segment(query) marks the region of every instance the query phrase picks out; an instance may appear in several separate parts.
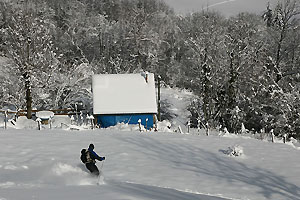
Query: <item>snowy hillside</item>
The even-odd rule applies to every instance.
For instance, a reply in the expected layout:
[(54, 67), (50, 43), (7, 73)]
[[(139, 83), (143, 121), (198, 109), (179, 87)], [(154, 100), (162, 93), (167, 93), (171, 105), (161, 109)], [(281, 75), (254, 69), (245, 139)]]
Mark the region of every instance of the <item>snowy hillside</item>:
[(166, 118), (167, 119), (171, 121), (172, 128), (175, 129), (179, 126), (183, 129), (184, 132), (186, 132), (186, 126), (189, 119), (190, 114), (186, 107), (188, 107), (195, 96), (190, 92), (185, 90), (181, 90), (176, 88), (163, 87), (165, 88), (161, 88), (161, 107), (163, 112), (162, 115), (162, 119)]
[[(273, 144), (254, 139), (237, 137), (197, 136), (168, 133), (155, 133), (123, 132), (115, 130), (74, 131), (52, 130), (1, 130), (0, 137), (1, 152), (0, 157), (0, 200), (13, 200), (36, 199), (42, 200), (65, 199), (75, 200), (90, 199), (135, 199), (144, 200), (148, 199), (187, 200), (247, 199), (256, 200), (270, 199), (295, 200), (300, 199), (300, 164), (299, 150), (291, 146), (279, 143)], [(103, 167), (104, 183), (96, 186), (97, 180), (89, 175), (79, 159), (81, 148), (86, 148), (90, 142), (94, 142), (96, 152), (106, 157)], [(239, 145), (239, 157), (231, 156), (227, 154), (234, 145)], [(101, 161), (97, 165), (101, 168)]]
[[(224, 199), (257, 200), (300, 200), (300, 154), (299, 142), (284, 144), (279, 140), (272, 144), (266, 140), (258, 140), (250, 137), (233, 135), (226, 133), (212, 132), (210, 136), (205, 136), (204, 132), (192, 130), (198, 134), (181, 134), (174, 132), (180, 125), (186, 133), (185, 126), (189, 114), (186, 108), (193, 96), (190, 92), (167, 88), (162, 88), (162, 98), (165, 116), (173, 120), (160, 123), (159, 132), (139, 132), (137, 127), (123, 124), (107, 129), (88, 130), (83, 127), (71, 126), (71, 118), (55, 116), (51, 131), (47, 125), (41, 131), (37, 131), (37, 123), (24, 117), (19, 118), (15, 124), (8, 123), (8, 130), (4, 130), (3, 118), (0, 114), (0, 200), (25, 200), (29, 199), (46, 200), (60, 199), (69, 200), (95, 199), (116, 200), (120, 199), (137, 200), (219, 200)], [(96, 152), (101, 156), (106, 157), (102, 170), (104, 179), (97, 185), (98, 179), (90, 176), (79, 158), (81, 149), (88, 147), (89, 143), (94, 143)], [(97, 166), (101, 168), (103, 162), (98, 162)], [(171, 129), (167, 128), (168, 123), (172, 124)]]

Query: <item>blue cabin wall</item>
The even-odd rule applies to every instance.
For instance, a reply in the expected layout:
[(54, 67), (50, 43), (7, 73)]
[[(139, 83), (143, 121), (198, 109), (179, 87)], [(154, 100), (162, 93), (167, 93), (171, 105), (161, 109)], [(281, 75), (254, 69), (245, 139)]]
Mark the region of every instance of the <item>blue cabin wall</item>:
[[(153, 114), (123, 114), (121, 115), (98, 115), (96, 116), (97, 122), (102, 128), (106, 128), (110, 126), (114, 126), (119, 123), (137, 124), (138, 124), (138, 120), (141, 119), (141, 124), (146, 128), (147, 125), (147, 129), (152, 128), (154, 123)], [(148, 122), (147, 120), (145, 119), (148, 119)]]

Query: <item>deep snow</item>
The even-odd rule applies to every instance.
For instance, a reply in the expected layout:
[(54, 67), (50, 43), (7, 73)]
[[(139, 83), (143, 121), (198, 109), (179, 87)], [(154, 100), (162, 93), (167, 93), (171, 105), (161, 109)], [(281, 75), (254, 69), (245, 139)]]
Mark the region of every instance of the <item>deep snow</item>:
[[(270, 138), (266, 137), (262, 140), (254, 139), (252, 135), (242, 136), (232, 135), (228, 133), (211, 132), (211, 136), (205, 136), (204, 131), (192, 130), (191, 134), (179, 134), (178, 125), (186, 132), (185, 126), (188, 115), (186, 108), (193, 95), (187, 91), (168, 88), (162, 88), (162, 98), (166, 111), (173, 120), (171, 122), (165, 121), (159, 124), (159, 132), (139, 132), (138, 126), (130, 126), (123, 124), (107, 129), (86, 130), (87, 127), (79, 127), (67, 117), (54, 116), (51, 131), (47, 125), (41, 131), (37, 131), (37, 123), (24, 117), (20, 117), (14, 125), (8, 122), (8, 130), (4, 130), (3, 117), (0, 113), (0, 200), (46, 200), (61, 199), (80, 200), (84, 199), (127, 200), (147, 200), (151, 199), (164, 200), (213, 200), (230, 199), (253, 200), (300, 200), (300, 168), (299, 143), (294, 141), (284, 145), (280, 139), (273, 143), (269, 142)], [(106, 158), (102, 169), (104, 181), (97, 185), (98, 180), (89, 174), (79, 159), (81, 149), (86, 148), (91, 142), (95, 144), (95, 151)], [(101, 168), (102, 162), (97, 162), (98, 167)], [(171, 129), (167, 128), (171, 123)]]
[[(268, 199), (296, 200), (300, 198), (300, 184), (299, 149), (292, 146), (280, 143), (271, 143), (250, 138), (188, 135), (176, 134), (177, 133), (133, 132), (110, 130), (70, 131), (56, 130), (18, 130), (10, 129), (5, 131), (1, 129), (0, 136), (1, 153), (0, 158), (0, 200), (27, 199), (70, 199), (74, 200), (81, 199), (165, 199), (169, 200), (218, 199), (249, 199), (253, 200)], [(95, 144), (95, 150), (102, 156), (106, 156), (106, 160), (103, 166), (104, 184), (97, 186), (97, 179), (90, 176), (80, 161), (79, 157), (81, 148), (86, 148), (91, 141)], [(228, 147), (232, 147), (238, 144), (243, 150), (241, 156), (234, 157), (226, 154)], [(100, 168), (101, 162), (97, 166)]]

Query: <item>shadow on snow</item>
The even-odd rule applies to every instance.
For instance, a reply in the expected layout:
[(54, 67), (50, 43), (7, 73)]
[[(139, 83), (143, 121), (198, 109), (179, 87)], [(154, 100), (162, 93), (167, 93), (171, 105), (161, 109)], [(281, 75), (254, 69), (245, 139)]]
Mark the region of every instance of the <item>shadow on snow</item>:
[[(196, 148), (183, 143), (179, 145), (175, 145), (168, 142), (163, 143), (150, 137), (144, 137), (136, 139), (133, 138), (122, 138), (122, 140), (142, 148), (139, 149), (144, 152), (151, 159), (157, 159), (158, 157), (167, 161), (173, 163), (174, 168), (182, 169), (201, 174), (205, 174), (209, 176), (218, 178), (220, 180), (227, 181), (228, 183), (239, 182), (259, 188), (259, 193), (263, 195), (266, 199), (271, 199), (274, 194), (280, 195), (284, 199), (300, 200), (300, 187), (294, 184), (288, 182), (282, 177), (270, 171), (257, 167), (252, 168), (242, 163), (235, 160), (230, 161), (226, 158), (197, 147)], [(148, 145), (151, 148), (143, 148)], [(173, 156), (167, 156), (169, 155), (175, 155)]]

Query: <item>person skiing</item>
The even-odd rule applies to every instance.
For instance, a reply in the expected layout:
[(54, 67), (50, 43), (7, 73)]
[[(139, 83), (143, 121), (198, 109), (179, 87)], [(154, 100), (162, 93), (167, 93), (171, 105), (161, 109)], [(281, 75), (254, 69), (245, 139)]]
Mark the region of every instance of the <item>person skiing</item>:
[[(90, 144), (88, 149), (83, 149), (81, 153), (82, 153), (82, 156), (86, 156), (86, 159), (85, 157), (83, 161), (82, 157), (81, 159), (84, 163), (85, 164), (87, 169), (93, 174), (91, 175), (99, 176), (99, 170), (96, 165), (96, 160), (102, 161), (105, 160), (105, 157), (101, 157), (97, 155), (97, 154), (94, 150), (94, 145), (92, 144)], [(83, 152), (84, 151), (86, 152)]]

